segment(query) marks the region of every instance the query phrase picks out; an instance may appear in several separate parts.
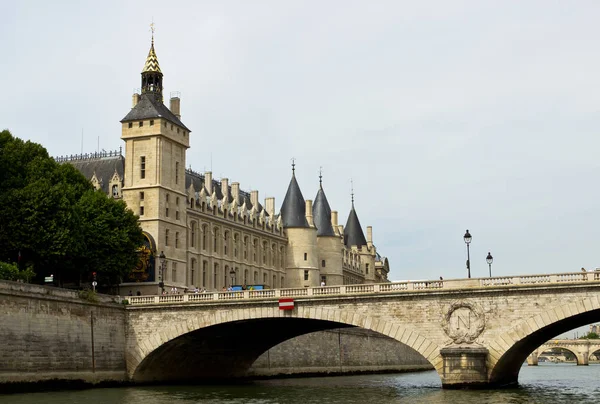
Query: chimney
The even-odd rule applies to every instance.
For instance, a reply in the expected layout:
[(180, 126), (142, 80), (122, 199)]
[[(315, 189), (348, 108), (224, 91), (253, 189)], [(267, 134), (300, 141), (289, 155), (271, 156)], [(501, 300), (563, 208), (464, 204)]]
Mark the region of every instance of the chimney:
[(204, 176), (205, 180), (205, 187), (209, 196), (211, 196), (213, 192), (212, 187), (212, 173), (211, 171), (207, 171)]
[(265, 198), (265, 207), (266, 211), (270, 217), (274, 218), (275, 213), (274, 208), (275, 210), (275, 198), (273, 197), (267, 197), (269, 198)]
[(181, 118), (180, 107), (180, 99), (178, 95), (176, 96), (172, 96), (170, 99), (170, 110), (176, 117), (180, 119)]
[(305, 202), (306, 210), (306, 218), (308, 222), (309, 226), (314, 227), (314, 222), (312, 214), (312, 200), (308, 200), (308, 198)]
[(134, 108), (139, 102), (140, 98), (140, 94), (136, 93), (134, 93), (132, 97), (132, 108)]
[(251, 191), (250, 200), (251, 203), (254, 207), (258, 208), (259, 196), (259, 191), (257, 190), (253, 190)]
[(232, 196), (239, 204), (239, 193), (240, 185), (238, 182), (234, 182), (231, 184)]
[(367, 226), (367, 244), (370, 249), (373, 245), (372, 230), (372, 226)]
[(332, 211), (331, 214), (331, 222), (333, 227), (336, 228), (338, 227), (338, 211)]
[(221, 191), (224, 197), (226, 197), (229, 195), (228, 184), (228, 178), (222, 178), (221, 181)]

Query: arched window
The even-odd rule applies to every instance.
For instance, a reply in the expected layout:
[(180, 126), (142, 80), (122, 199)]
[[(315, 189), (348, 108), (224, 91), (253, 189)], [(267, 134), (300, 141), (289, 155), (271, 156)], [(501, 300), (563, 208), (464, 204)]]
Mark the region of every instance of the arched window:
[(203, 261), (202, 278), (202, 287), (206, 287), (207, 285), (207, 279), (208, 263), (207, 261)]
[(270, 263), (271, 267), (274, 267), (275, 265), (275, 258), (277, 251), (276, 244), (272, 244), (271, 249), (271, 256)]
[(245, 269), (244, 272), (244, 284), (247, 284), (248, 282), (248, 269)]
[(245, 261), (247, 258), (248, 239), (248, 237), (246, 236), (244, 236), (243, 243), (243, 253)]
[(258, 246), (257, 239), (253, 239), (252, 243), (253, 251), (253, 262), (256, 262), (257, 260), (257, 250)]
[(258, 273), (256, 270), (254, 273), (254, 284), (258, 284)]
[(203, 225), (202, 226), (202, 249), (205, 250), (207, 249), (207, 240), (208, 232), (207, 225), (205, 224)]
[(216, 226), (213, 230), (213, 251), (216, 252), (217, 252), (218, 248), (218, 238), (219, 230)]
[(264, 241), (262, 245), (262, 250), (263, 248), (262, 255), (262, 264), (265, 265), (267, 264), (267, 241)]
[(225, 231), (224, 236), (223, 255), (228, 255), (229, 234), (229, 232), (227, 231)]
[(218, 263), (216, 263), (214, 264), (213, 277), (214, 287), (215, 289), (218, 288), (218, 271), (219, 267)]
[(234, 257), (237, 258), (238, 254), (238, 250), (239, 246), (238, 245), (239, 237), (237, 233), (235, 233), (234, 236), (234, 247), (233, 245), (234, 253)]
[(196, 259), (194, 258), (191, 259), (190, 268), (190, 283), (191, 285), (195, 285), (195, 277), (196, 263)]
[(195, 247), (196, 229), (196, 225), (197, 225), (195, 221), (192, 221), (191, 223), (190, 242), (191, 247)]

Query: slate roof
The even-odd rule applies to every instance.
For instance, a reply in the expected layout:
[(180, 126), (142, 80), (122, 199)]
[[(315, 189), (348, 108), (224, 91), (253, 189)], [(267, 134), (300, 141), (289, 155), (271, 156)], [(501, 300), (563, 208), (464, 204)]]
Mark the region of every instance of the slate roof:
[(189, 131), (191, 131), (158, 99), (157, 98), (155, 93), (142, 93), (137, 105), (131, 109), (131, 111), (120, 121), (123, 122), (136, 121), (154, 118), (163, 118)]
[(324, 192), (322, 186), (321, 186), (318, 191), (314, 202), (312, 211), (315, 225), (317, 228), (317, 236), (336, 236), (332, 226), (331, 221), (331, 209)]
[(366, 239), (365, 237), (353, 204), (346, 225), (344, 228), (344, 244), (348, 247), (355, 246), (359, 247), (367, 245)]
[(96, 158), (92, 155), (79, 159), (64, 160), (75, 167), (79, 171), (90, 181), (95, 173), (103, 192), (108, 193), (109, 183), (116, 171), (123, 182), (124, 174), (124, 166), (125, 160), (122, 155), (118, 155), (107, 157), (100, 157)]
[(309, 227), (308, 222), (305, 215), (306, 211), (305, 201), (295, 177), (295, 174), (293, 174), (283, 202), (281, 208), (282, 223), (284, 228), (296, 227), (305, 228)]
[[(186, 169), (185, 180), (185, 186), (187, 190), (192, 183), (196, 192), (200, 192), (205, 185), (205, 175)], [(250, 193), (239, 189), (238, 206), (242, 206), (245, 202), (248, 210), (252, 209), (253, 205), (251, 201)], [(212, 190), (214, 190), (218, 200), (222, 200), (224, 196), (222, 190), (221, 182), (214, 179), (212, 181)], [(227, 190), (227, 202), (232, 203), (234, 198), (233, 197), (230, 183)], [(258, 214), (264, 209), (260, 202), (256, 206)], [(206, 191), (208, 196), (212, 196), (209, 195), (207, 189)], [(265, 216), (269, 216), (267, 211)]]
[(152, 38), (152, 43), (144, 67), (142, 71), (142, 73), (147, 72), (153, 72), (162, 73), (158, 62), (157, 56), (155, 52), (154, 45), (154, 41)]

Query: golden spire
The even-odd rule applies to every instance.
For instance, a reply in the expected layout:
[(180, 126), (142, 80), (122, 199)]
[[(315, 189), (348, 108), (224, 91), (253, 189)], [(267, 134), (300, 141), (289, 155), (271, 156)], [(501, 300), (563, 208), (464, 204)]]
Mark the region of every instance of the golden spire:
[(155, 30), (153, 21), (150, 25), (152, 34), (151, 47), (144, 66), (142, 73), (149, 72), (155, 72), (162, 73), (160, 68), (154, 47), (154, 32)]

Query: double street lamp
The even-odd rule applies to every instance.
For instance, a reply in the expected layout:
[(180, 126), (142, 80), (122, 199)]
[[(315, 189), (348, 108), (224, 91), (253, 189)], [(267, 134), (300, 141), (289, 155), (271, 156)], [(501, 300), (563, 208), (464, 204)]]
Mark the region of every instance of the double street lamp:
[(470, 265), (470, 255), (469, 246), (471, 242), (472, 238), (471, 234), (470, 234), (468, 228), (464, 236), (464, 242), (466, 243), (467, 251), (467, 259), (466, 263), (468, 274), (468, 278), (471, 278)]
[(486, 262), (488, 263), (489, 267), (489, 275), (490, 279), (492, 277), (491, 266), (493, 261), (493, 257), (489, 251), (488, 254), (486, 258)]
[(162, 250), (159, 256), (160, 263), (159, 276), (159, 286), (161, 289), (161, 293), (165, 294), (164, 293), (164, 273), (166, 265), (166, 257), (163, 251)]

